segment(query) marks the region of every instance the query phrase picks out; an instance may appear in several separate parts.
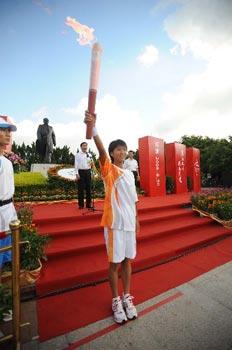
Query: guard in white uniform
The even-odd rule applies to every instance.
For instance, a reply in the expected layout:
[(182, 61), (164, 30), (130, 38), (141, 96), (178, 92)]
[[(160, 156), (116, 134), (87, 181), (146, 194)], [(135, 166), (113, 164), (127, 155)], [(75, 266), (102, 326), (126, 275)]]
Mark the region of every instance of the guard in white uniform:
[[(10, 143), (10, 135), (12, 131), (16, 131), (16, 126), (4, 120), (4, 118), (0, 117), (0, 248), (11, 245), (11, 236), (6, 234), (9, 230), (9, 225), (11, 221), (17, 219), (16, 211), (13, 204), (14, 184), (14, 176), (12, 163), (3, 155), (4, 153), (5, 146)], [(0, 273), (2, 267), (6, 262), (11, 260), (11, 250), (6, 252), (0, 253)]]

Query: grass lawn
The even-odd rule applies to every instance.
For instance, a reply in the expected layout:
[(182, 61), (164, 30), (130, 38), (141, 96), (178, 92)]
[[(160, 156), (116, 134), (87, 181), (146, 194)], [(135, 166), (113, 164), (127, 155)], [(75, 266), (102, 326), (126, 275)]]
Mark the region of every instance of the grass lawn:
[(22, 173), (17, 173), (14, 175), (15, 185), (16, 187), (20, 186), (41, 185), (46, 185), (47, 183), (47, 179), (41, 173), (25, 172), (20, 172)]

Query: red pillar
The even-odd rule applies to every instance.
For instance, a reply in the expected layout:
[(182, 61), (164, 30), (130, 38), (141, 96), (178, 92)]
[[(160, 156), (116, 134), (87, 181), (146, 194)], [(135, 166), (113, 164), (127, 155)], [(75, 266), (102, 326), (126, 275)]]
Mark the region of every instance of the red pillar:
[(196, 148), (192, 147), (188, 147), (186, 151), (188, 152), (186, 153), (187, 159), (187, 176), (190, 177), (192, 186), (191, 190), (195, 192), (200, 192), (201, 190), (201, 182), (200, 163), (200, 150)]
[(150, 136), (146, 136), (139, 139), (139, 160), (140, 178), (140, 182), (141, 188), (145, 191), (148, 196), (161, 196), (166, 195), (166, 184), (165, 171), (164, 148), (164, 141), (158, 138)]
[[(11, 133), (10, 140), (10, 144), (6, 146), (5, 147), (5, 151), (7, 152), (11, 152), (12, 146), (12, 135)], [(11, 122), (11, 120), (8, 116), (4, 116), (2, 115), (0, 116), (8, 122)]]
[(187, 192), (187, 180), (186, 157), (186, 146), (182, 144), (178, 143), (171, 143), (165, 145), (165, 149), (166, 169), (166, 175), (169, 176), (173, 177), (174, 183), (174, 193), (178, 194)]

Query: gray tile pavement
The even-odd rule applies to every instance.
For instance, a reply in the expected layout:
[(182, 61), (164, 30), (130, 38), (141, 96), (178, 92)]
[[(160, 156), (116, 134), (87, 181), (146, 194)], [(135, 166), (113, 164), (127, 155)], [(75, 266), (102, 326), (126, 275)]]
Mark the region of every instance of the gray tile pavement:
[[(232, 261), (211, 271), (178, 287), (149, 300), (137, 306), (139, 311), (145, 310), (149, 307), (156, 304), (170, 296), (175, 295), (178, 291), (184, 294), (166, 304), (162, 305), (134, 321), (128, 322), (124, 325), (79, 347), (73, 348), (85, 350), (141, 350), (232, 350)], [(111, 317), (56, 338), (39, 344), (25, 344), (22, 350), (61, 350), (68, 349), (69, 344), (74, 344), (78, 341), (101, 330), (102, 330), (113, 324)]]

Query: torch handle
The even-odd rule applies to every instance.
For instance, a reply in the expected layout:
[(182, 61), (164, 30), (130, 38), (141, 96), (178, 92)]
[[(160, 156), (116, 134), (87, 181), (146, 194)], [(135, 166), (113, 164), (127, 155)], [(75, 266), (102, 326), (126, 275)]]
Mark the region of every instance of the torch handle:
[[(91, 89), (89, 90), (88, 107), (88, 111), (89, 113), (94, 114), (95, 112), (95, 108), (96, 100), (97, 90), (93, 89)], [(94, 123), (92, 122), (90, 123), (88, 123), (86, 127), (86, 139), (91, 139), (92, 137), (92, 129), (94, 125)]]

